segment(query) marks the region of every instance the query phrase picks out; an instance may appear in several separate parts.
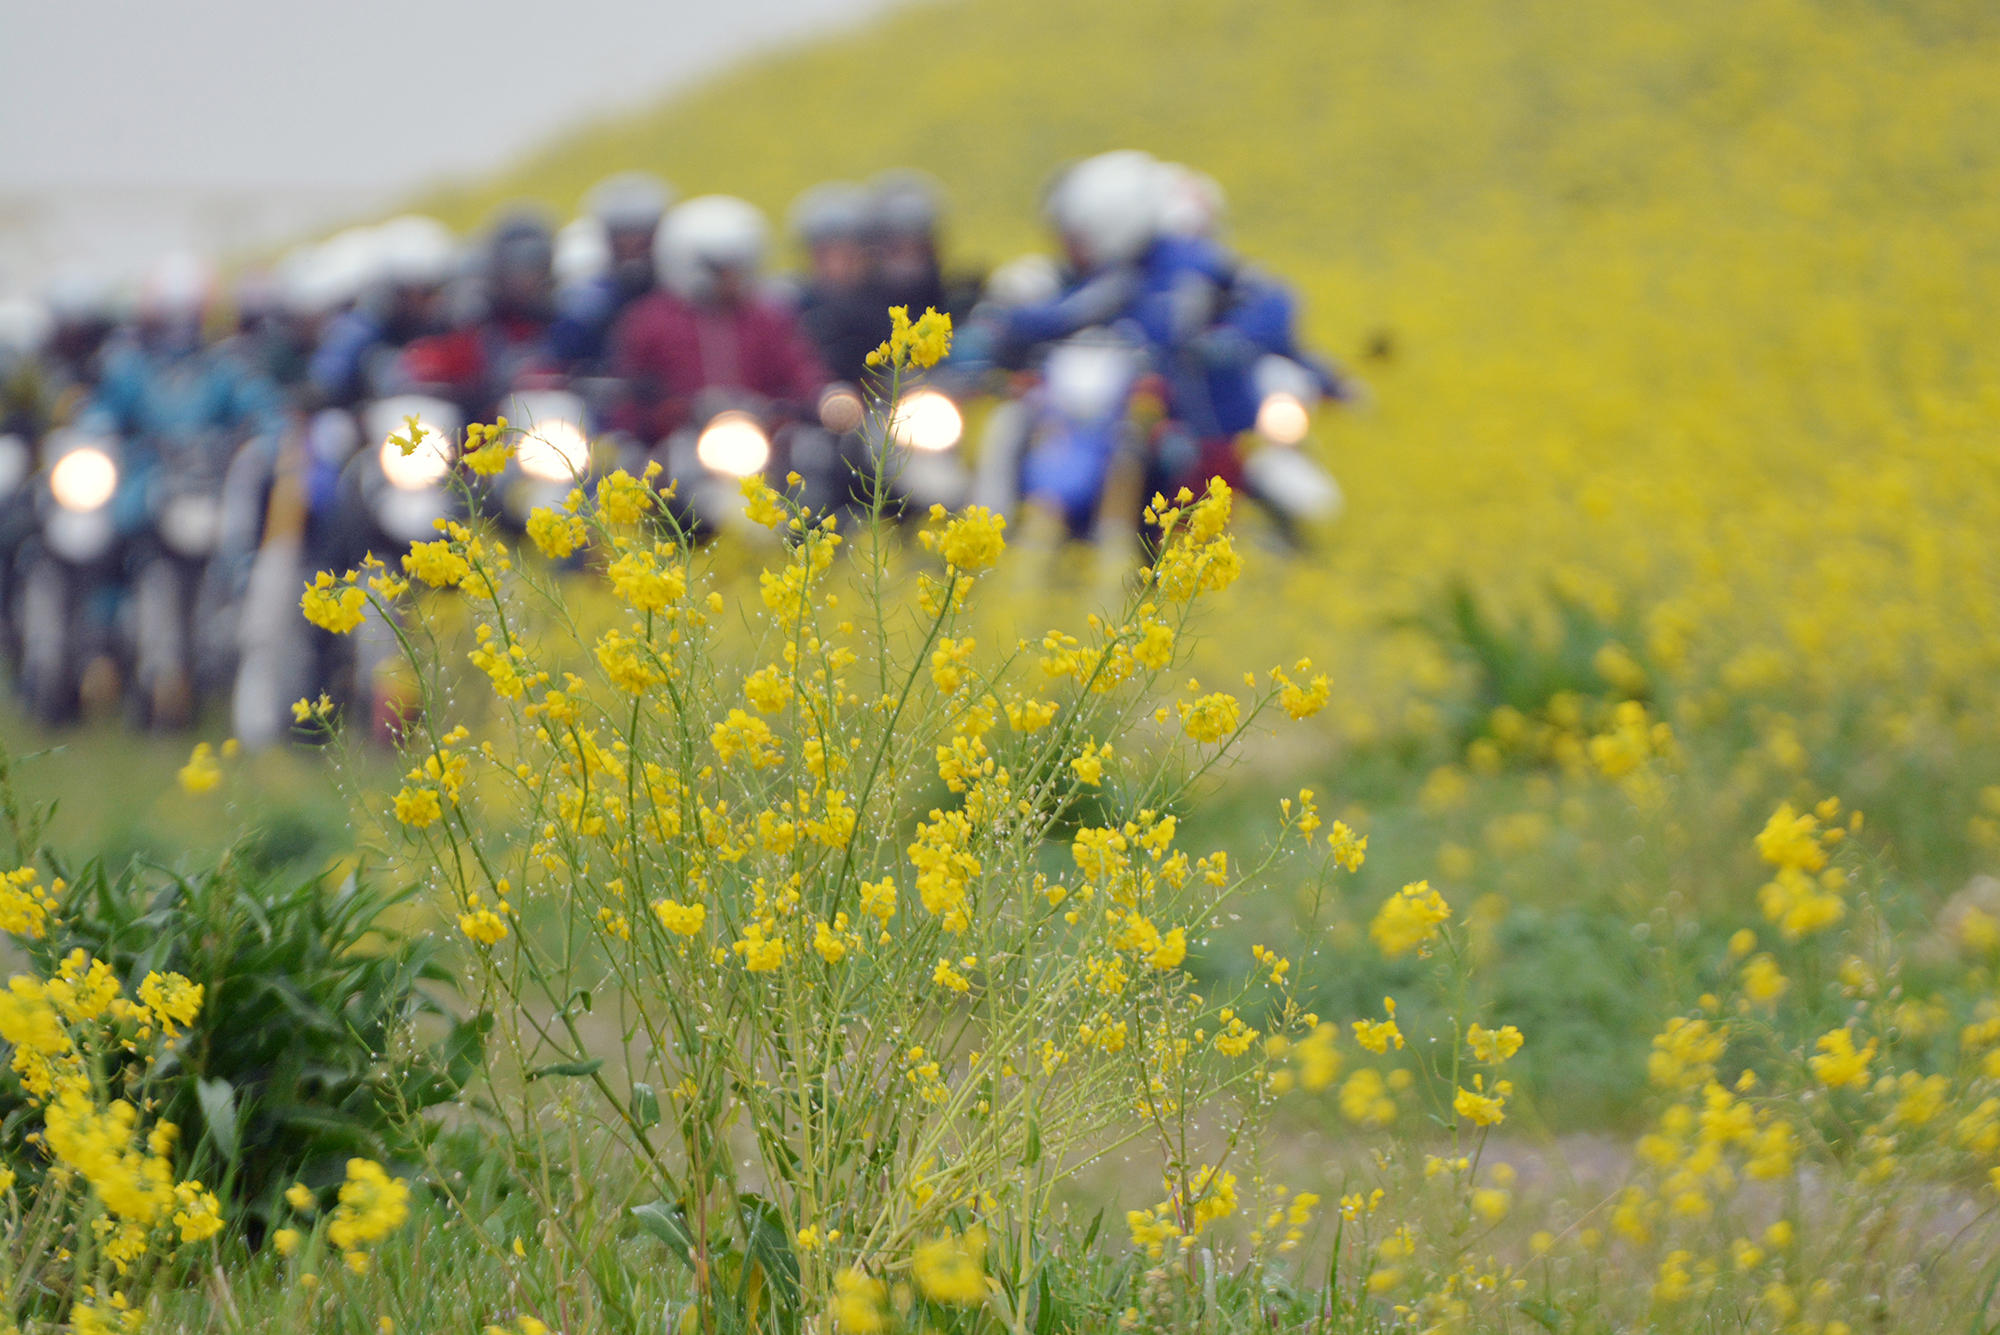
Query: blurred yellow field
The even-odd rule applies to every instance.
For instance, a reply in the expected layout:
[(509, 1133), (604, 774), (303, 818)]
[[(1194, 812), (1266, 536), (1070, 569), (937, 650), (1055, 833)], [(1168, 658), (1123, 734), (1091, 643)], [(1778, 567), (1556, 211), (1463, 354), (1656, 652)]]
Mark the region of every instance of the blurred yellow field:
[(992, 261), (1042, 244), (1033, 215), (1038, 184), (1063, 157), (1129, 143), (1199, 165), (1225, 184), (1241, 250), (1305, 288), (1312, 333), (1376, 389), (1374, 411), (1321, 423), (1320, 442), (1349, 495), (1348, 514), (1310, 569), (1288, 573), (1275, 603), (1340, 666), (1341, 728), (1358, 737), (1401, 726), (1404, 701), (1430, 688), (1438, 665), (1376, 632), (1383, 619), (1434, 607), (1443, 583), (1461, 577), (1508, 608), (1533, 605), (1554, 588), (1618, 623), (1633, 654), (1706, 717), (1756, 699), (1789, 716), (1808, 756), (1836, 725), (1884, 742), (1984, 730), (2000, 639), (1994, 588), (2000, 386), (1987, 322), (2000, 288), (2000, 146), (1989, 131), (2000, 99), (2000, 30), (1979, 6), (1523, 4), (1161, 4), (1091, 8), (996, 3), (921, 7), (858, 36), (722, 79), (692, 99), (559, 145), (510, 175), (444, 200), (461, 224), (520, 194), (565, 205), (612, 166), (657, 166), (685, 190), (731, 189), (776, 210), (811, 181), (903, 162), (934, 170), (952, 190), (960, 252)]

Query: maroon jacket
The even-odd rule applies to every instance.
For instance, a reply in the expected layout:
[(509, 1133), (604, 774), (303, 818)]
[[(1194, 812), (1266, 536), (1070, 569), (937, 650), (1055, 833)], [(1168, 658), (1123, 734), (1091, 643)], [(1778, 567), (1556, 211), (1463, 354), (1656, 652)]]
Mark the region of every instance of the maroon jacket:
[(629, 387), (616, 424), (655, 442), (686, 422), (694, 396), (706, 388), (741, 388), (803, 414), (810, 414), (830, 378), (790, 309), (760, 300), (731, 308), (700, 307), (660, 290), (632, 302), (611, 333), (611, 370)]

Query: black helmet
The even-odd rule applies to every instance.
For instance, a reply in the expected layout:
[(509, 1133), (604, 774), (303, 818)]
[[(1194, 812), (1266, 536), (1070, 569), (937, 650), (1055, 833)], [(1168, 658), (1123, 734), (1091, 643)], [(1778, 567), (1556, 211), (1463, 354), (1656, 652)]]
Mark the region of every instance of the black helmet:
[(540, 213), (522, 211), (508, 215), (491, 230), (487, 245), (488, 276), (496, 283), (518, 274), (546, 274), (552, 271), (554, 250), (554, 230)]

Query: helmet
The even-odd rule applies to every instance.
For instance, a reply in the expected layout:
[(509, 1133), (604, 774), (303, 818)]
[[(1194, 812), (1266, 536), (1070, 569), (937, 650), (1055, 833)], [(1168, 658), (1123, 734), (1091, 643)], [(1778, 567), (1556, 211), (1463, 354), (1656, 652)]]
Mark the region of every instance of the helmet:
[(140, 294), (140, 312), (143, 318), (176, 322), (200, 321), (214, 292), (215, 276), (212, 267), (202, 258), (190, 252), (175, 252), (160, 260), (146, 275)]
[(717, 271), (733, 269), (756, 271), (762, 266), (768, 243), (768, 225), (761, 211), (743, 199), (721, 195), (708, 195), (689, 200), (670, 211), (655, 241), (655, 261), (663, 282), (671, 291), (687, 300), (702, 300), (713, 294)]
[(336, 311), (355, 301), (383, 276), (382, 252), (376, 228), (358, 226), (343, 230), (319, 245), (309, 248), (294, 269), (289, 260), (287, 267), (293, 277), (288, 282), (289, 300), (301, 314), (320, 315)]
[(673, 201), (672, 189), (655, 174), (640, 169), (617, 174), (600, 181), (590, 189), (583, 202), (583, 212), (607, 231), (643, 230), (650, 233), (656, 228)]
[(604, 225), (595, 217), (580, 217), (564, 225), (556, 234), (553, 257), (553, 269), (558, 286), (565, 288), (595, 279), (607, 271), (611, 263), (611, 250)]
[(450, 277), (457, 247), (454, 237), (444, 225), (433, 218), (419, 215), (403, 215), (382, 224), (374, 230), (374, 240), (383, 274), (390, 283), (400, 287), (428, 288), (440, 286)]
[(1212, 176), (1180, 163), (1163, 163), (1161, 177), (1161, 210), (1159, 225), (1161, 234), (1194, 238), (1213, 238), (1220, 230), (1226, 214), (1226, 200), (1222, 188)]
[(49, 313), (59, 325), (78, 325), (109, 318), (113, 304), (111, 284), (105, 275), (90, 268), (70, 264), (59, 270), (44, 287), (43, 294)]
[(928, 238), (938, 229), (944, 213), (942, 188), (932, 176), (914, 169), (898, 168), (879, 173), (870, 183), (872, 228), (879, 236)]
[(1061, 233), (1085, 266), (1092, 269), (1136, 259), (1156, 236), (1162, 207), (1163, 177), (1158, 160), (1139, 150), (1119, 150), (1091, 157), (1066, 169), (1054, 182), (1045, 200), (1045, 213), (1051, 226)]
[(871, 222), (874, 201), (868, 189), (850, 182), (830, 181), (813, 186), (798, 196), (791, 207), (788, 220), (791, 231), (804, 245), (811, 247), (834, 241), (859, 239), (866, 233)]
[(550, 272), (553, 262), (554, 238), (550, 225), (539, 213), (525, 210), (509, 214), (493, 228), (488, 238), (486, 258), (490, 277), (496, 281), (509, 274), (520, 273), (540, 275)]
[(0, 366), (11, 359), (31, 357), (39, 352), (52, 331), (53, 321), (47, 307), (41, 302), (26, 296), (0, 297)]

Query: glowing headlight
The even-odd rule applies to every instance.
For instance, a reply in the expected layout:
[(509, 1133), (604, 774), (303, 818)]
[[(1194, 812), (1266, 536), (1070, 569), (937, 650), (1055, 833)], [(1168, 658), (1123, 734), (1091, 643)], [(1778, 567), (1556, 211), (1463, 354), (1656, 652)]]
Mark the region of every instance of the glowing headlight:
[(118, 480), (118, 468), (108, 453), (93, 446), (81, 446), (66, 452), (52, 467), (49, 478), (50, 491), (57, 504), (66, 510), (85, 512), (97, 509), (109, 501), (115, 491)]
[(902, 397), (891, 416), (889, 433), (896, 442), (908, 448), (930, 452), (939, 452), (952, 449), (961, 439), (964, 423), (960, 411), (949, 397), (935, 390), (920, 389)]
[(1297, 444), (1306, 437), (1310, 424), (1310, 415), (1305, 405), (1294, 394), (1275, 392), (1265, 396), (1258, 410), (1256, 425), (1257, 432), (1276, 444), (1289, 446)]
[(716, 415), (701, 432), (696, 444), (697, 459), (711, 471), (740, 478), (762, 471), (770, 456), (770, 440), (760, 424), (746, 412), (728, 411)]
[(433, 486), (443, 480), (451, 466), (446, 443), (451, 437), (426, 423), (427, 430), (414, 452), (405, 455), (401, 444), (393, 437), (384, 439), (379, 449), (379, 461), (383, 473), (392, 486), (400, 490), (419, 490)]
[(581, 476), (589, 463), (589, 443), (582, 430), (576, 423), (561, 418), (537, 422), (522, 435), (517, 446), (516, 458), (522, 470), (531, 477), (547, 482), (569, 482)]

